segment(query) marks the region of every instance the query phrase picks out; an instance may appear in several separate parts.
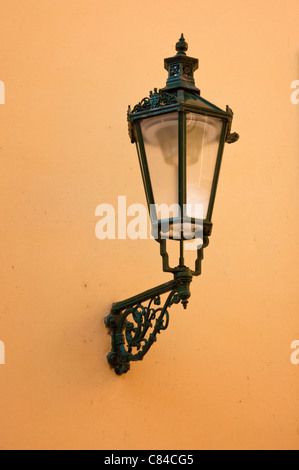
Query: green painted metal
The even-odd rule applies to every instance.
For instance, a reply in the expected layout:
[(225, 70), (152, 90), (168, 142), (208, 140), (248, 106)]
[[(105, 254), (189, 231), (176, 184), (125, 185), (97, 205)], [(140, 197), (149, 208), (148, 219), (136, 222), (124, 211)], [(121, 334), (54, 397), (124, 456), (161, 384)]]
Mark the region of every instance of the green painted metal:
[(185, 40), (182, 33), (180, 40), (176, 45), (176, 49), (177, 53), (175, 56), (168, 58), (164, 60), (164, 66), (168, 73), (168, 77), (167, 84), (164, 90), (172, 90), (184, 87), (186, 89), (200, 93), (198, 88), (195, 85), (194, 77), (194, 73), (198, 68), (198, 60), (187, 56), (186, 53), (188, 49), (188, 45)]
[[(142, 360), (145, 355), (156, 341), (158, 335), (161, 331), (166, 330), (169, 324), (169, 308), (174, 304), (182, 303), (185, 309), (186, 308), (190, 294), (189, 286), (192, 280), (192, 273), (188, 268), (184, 268), (175, 273), (174, 280), (163, 284), (142, 293), (138, 295), (112, 305), (111, 312), (105, 319), (105, 324), (112, 338), (112, 348), (107, 357), (109, 363), (117, 375), (122, 375), (130, 370), (130, 363), (136, 361)], [(163, 305), (161, 302), (161, 296), (169, 293)]]
[(216, 193), (219, 177), (221, 166), (223, 151), (225, 142), (225, 138), (227, 134), (227, 129), (228, 125), (224, 120), (222, 127), (222, 128), (218, 152), (214, 174), (210, 198), (207, 214), (207, 220), (211, 221), (215, 200)]
[(179, 205), (181, 209), (181, 213), (184, 218), (184, 208), (187, 201), (187, 195), (186, 186), (187, 188), (186, 179), (186, 115), (182, 110), (178, 114), (178, 170), (179, 176), (178, 181), (178, 185)]
[[(184, 111), (179, 111), (178, 116), (178, 194), (179, 204), (181, 212), (181, 216), (184, 220), (185, 214), (185, 209), (187, 201), (187, 192), (186, 159), (186, 115)], [(184, 248), (183, 231), (181, 230), (180, 248), (179, 267), (184, 266)]]
[(143, 138), (140, 125), (140, 122), (137, 122), (136, 125), (137, 136), (140, 152), (140, 159), (141, 161), (143, 178), (145, 190), (146, 195), (149, 206), (155, 204), (153, 192), (151, 182), (149, 170), (146, 155)]
[[(195, 86), (194, 73), (198, 67), (198, 60), (187, 56), (188, 45), (182, 34), (176, 46), (177, 55), (164, 60), (164, 65), (168, 73), (166, 88), (150, 91), (149, 96), (142, 99), (133, 109), (129, 106), (127, 115), (129, 134), (132, 143), (136, 143), (138, 157), (149, 211), (153, 210), (153, 206), (155, 202), (141, 127), (141, 120), (174, 112), (178, 112), (178, 201), (181, 208), (181, 224), (185, 220), (184, 205), (187, 201), (186, 162), (186, 114), (190, 112), (223, 120), (222, 128), (208, 209), (207, 217), (203, 222), (203, 243), (198, 245), (194, 271), (184, 265), (184, 239), (180, 239), (180, 254), (178, 266), (170, 267), (166, 241), (160, 234), (157, 241), (160, 245), (163, 271), (174, 274), (173, 280), (123, 301), (113, 304), (110, 314), (105, 318), (105, 323), (111, 335), (112, 350), (107, 357), (109, 363), (118, 375), (126, 373), (130, 368), (130, 362), (141, 360), (157, 339), (157, 335), (168, 327), (169, 321), (169, 309), (172, 305), (181, 302), (186, 309), (190, 293), (190, 285), (193, 276), (200, 275), (204, 248), (208, 246), (210, 236), (212, 232), (212, 217), (222, 158), (225, 143), (235, 143), (239, 137), (237, 133), (231, 133), (233, 114), (232, 110), (227, 106), (225, 111), (201, 97), (199, 89)], [(160, 296), (168, 294), (163, 305)], [(161, 220), (158, 224), (159, 234), (161, 231)], [(169, 219), (170, 224), (175, 220)], [(194, 224), (196, 219), (191, 219)]]

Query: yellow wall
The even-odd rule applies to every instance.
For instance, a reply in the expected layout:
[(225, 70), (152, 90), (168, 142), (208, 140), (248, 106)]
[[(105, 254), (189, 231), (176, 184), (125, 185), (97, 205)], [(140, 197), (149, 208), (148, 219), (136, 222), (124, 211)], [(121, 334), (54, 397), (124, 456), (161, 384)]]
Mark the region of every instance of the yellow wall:
[[(298, 301), (298, 142), (299, 105), (291, 104), (291, 83), (299, 78), (298, 0), (193, 0), (109, 0), (2, 0), (0, 6), (0, 80), (5, 83), (6, 103), (0, 106), (1, 218), (0, 230), (1, 240), (0, 276), (1, 284), (0, 340), (5, 343), (6, 365), (0, 365), (0, 449), (80, 449), (132, 449), (299, 448), (299, 365), (291, 365), (291, 342), (299, 338)], [(105, 359), (111, 342), (102, 321), (113, 301), (120, 300), (171, 279), (162, 272), (158, 246), (153, 240), (98, 240), (95, 236), (95, 208), (102, 203), (116, 204), (118, 195), (126, 195), (128, 204), (145, 201), (135, 150), (128, 140), (126, 118), (127, 104), (134, 105), (154, 87), (163, 87), (167, 77), (162, 60), (172, 55), (181, 31), (185, 34), (191, 56), (199, 57), (200, 68), (195, 77), (203, 96), (224, 108), (227, 103), (235, 110), (234, 129), (242, 135), (239, 143), (226, 147), (214, 214), (214, 232), (203, 265), (203, 275), (192, 282), (192, 295), (188, 310), (173, 306), (170, 325), (142, 363), (134, 364), (130, 373), (120, 378), (110, 371)]]

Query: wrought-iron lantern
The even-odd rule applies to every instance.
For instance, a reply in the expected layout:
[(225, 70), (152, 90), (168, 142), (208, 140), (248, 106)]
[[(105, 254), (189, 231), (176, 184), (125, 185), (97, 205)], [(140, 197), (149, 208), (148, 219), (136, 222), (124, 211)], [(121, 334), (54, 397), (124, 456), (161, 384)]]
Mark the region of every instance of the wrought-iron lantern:
[[(165, 59), (165, 67), (168, 72), (168, 80), (165, 88), (153, 91), (132, 109), (128, 109), (129, 138), (136, 146), (154, 237), (160, 245), (160, 251), (163, 261), (163, 271), (173, 273), (174, 280), (124, 301), (115, 303), (105, 321), (112, 337), (112, 350), (107, 357), (110, 364), (118, 375), (125, 373), (130, 369), (130, 362), (141, 360), (155, 341), (158, 333), (167, 328), (169, 321), (169, 309), (172, 304), (182, 302), (185, 309), (190, 295), (189, 287), (193, 276), (201, 275), (201, 263), (203, 256), (203, 250), (208, 244), (212, 229), (212, 216), (224, 145), (238, 141), (239, 135), (231, 132), (233, 113), (229, 107), (224, 111), (203, 98), (194, 81), (194, 73), (198, 67), (198, 60), (187, 56), (188, 45), (182, 35), (176, 46), (177, 55)], [(198, 239), (197, 254), (194, 270), (184, 265), (184, 243), (191, 239)], [(180, 245), (179, 261), (177, 267), (170, 267), (166, 244), (167, 239), (177, 240)], [(163, 305), (160, 296), (169, 292)]]

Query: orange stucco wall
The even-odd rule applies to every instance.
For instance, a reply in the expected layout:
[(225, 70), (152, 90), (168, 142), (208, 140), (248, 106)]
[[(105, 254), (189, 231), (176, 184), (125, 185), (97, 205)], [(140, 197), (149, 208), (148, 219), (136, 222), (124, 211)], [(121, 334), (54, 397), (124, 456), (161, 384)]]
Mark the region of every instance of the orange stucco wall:
[[(0, 205), (0, 276), (1, 286), (0, 339), (5, 346), (5, 365), (0, 365), (0, 449), (190, 449), (299, 448), (299, 365), (291, 364), (291, 343), (299, 338), (298, 299), (298, 207), (298, 144), (299, 104), (291, 103), (291, 83), (299, 79), (298, 0), (209, 1), (147, 0), (110, 1), (90, 0), (2, 0), (0, 4), (0, 79), (5, 85), (5, 104), (0, 104), (0, 158), (1, 166)], [(119, 378), (110, 371), (105, 359), (111, 342), (102, 321), (112, 303), (171, 279), (162, 273), (158, 245), (152, 240), (98, 240), (95, 235), (95, 208), (102, 203), (116, 204), (118, 195), (126, 195), (128, 204), (145, 201), (135, 150), (128, 140), (126, 118), (127, 104), (134, 105), (153, 88), (165, 86), (166, 76), (162, 60), (172, 55), (181, 31), (185, 34), (191, 56), (199, 57), (200, 66), (195, 79), (204, 96), (223, 108), (227, 103), (235, 110), (234, 129), (242, 135), (239, 143), (226, 147), (214, 214), (214, 232), (203, 263), (203, 275), (192, 282), (192, 295), (188, 310), (173, 306), (170, 325), (142, 363), (135, 363), (128, 375)]]

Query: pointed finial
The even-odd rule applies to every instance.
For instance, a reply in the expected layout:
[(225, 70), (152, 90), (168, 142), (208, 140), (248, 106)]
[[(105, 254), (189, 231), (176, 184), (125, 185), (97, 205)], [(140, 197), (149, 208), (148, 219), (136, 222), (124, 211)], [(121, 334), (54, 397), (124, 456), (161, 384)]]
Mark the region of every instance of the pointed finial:
[(183, 33), (182, 32), (179, 42), (177, 42), (176, 47), (176, 51), (179, 53), (176, 55), (186, 55), (186, 51), (188, 50), (188, 45), (186, 41), (185, 40)]

